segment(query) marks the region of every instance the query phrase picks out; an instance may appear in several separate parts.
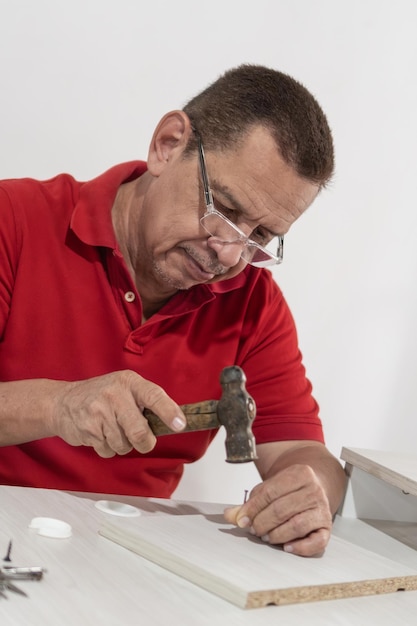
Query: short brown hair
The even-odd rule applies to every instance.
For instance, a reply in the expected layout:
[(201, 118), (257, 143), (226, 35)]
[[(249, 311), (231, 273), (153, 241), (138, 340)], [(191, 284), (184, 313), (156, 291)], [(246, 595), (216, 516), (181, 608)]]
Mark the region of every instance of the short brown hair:
[[(200, 135), (206, 149), (227, 149), (240, 140), (256, 125), (262, 125), (270, 131), (284, 160), (300, 175), (313, 182), (323, 186), (330, 180), (334, 169), (334, 153), (332, 135), (325, 114), (312, 94), (301, 84), (287, 74), (263, 66), (246, 64), (227, 71), (203, 91), (188, 102), (183, 109)], [(192, 137), (184, 152), (185, 157), (196, 149), (196, 137)]]

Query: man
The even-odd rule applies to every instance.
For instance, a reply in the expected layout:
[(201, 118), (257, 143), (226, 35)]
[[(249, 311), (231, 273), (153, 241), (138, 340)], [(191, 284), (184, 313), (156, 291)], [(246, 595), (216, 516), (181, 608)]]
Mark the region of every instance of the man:
[[(257, 442), (257, 467), (263, 480), (243, 506), (226, 510), (226, 519), (271, 542), (303, 556), (321, 553), (330, 537), (332, 518), (344, 490), (344, 474), (338, 461), (325, 449), (318, 410), (302, 365), (294, 325), (282, 294), (265, 267), (282, 261), (284, 235), (326, 184), (334, 170), (331, 133), (322, 110), (308, 91), (287, 75), (259, 66), (243, 66), (227, 72), (182, 110), (166, 113), (153, 133), (147, 162), (122, 163), (91, 182), (79, 183), (67, 174), (42, 182), (27, 179), (3, 181), (0, 186), (0, 481), (4, 483), (83, 491), (169, 497), (177, 485), (185, 464), (202, 456), (215, 432), (180, 433), (186, 422), (179, 405), (220, 396), (219, 373), (226, 365), (239, 364), (246, 373), (249, 391), (258, 405), (253, 429)], [(142, 414), (144, 406), (154, 411), (175, 433), (156, 440)]]

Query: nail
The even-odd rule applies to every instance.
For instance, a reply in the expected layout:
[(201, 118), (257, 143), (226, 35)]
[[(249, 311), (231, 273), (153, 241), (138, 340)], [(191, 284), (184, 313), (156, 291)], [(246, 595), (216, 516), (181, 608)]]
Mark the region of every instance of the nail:
[(11, 556), (12, 542), (10, 539), (8, 546), (7, 552), (5, 558), (4, 556), (3, 561), (7, 562), (11, 562)]
[(179, 431), (183, 429), (186, 425), (186, 421), (182, 418), (178, 416), (177, 415), (172, 421), (171, 425), (174, 430)]
[(238, 527), (242, 528), (246, 528), (251, 524), (251, 520), (247, 516), (243, 516), (237, 520), (237, 523)]

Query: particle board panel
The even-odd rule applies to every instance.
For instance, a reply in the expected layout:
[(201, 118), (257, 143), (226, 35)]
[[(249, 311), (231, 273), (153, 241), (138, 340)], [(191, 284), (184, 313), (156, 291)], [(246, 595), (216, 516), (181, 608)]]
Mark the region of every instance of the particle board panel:
[(383, 557), (336, 536), (332, 537), (324, 555), (318, 558), (304, 558), (286, 553), (281, 549), (265, 543), (242, 530), (227, 524), (222, 515), (191, 515), (187, 516), (142, 517), (104, 522), (99, 531), (101, 535), (221, 597), (242, 608), (256, 608), (271, 604), (278, 605), (379, 594), (417, 589), (417, 570)]
[[(416, 522), (400, 522), (388, 520), (384, 520), (364, 519), (363, 521), (382, 532), (386, 534), (412, 549), (417, 550), (417, 526)], [(416, 563), (417, 561), (417, 553), (416, 555)]]
[(398, 452), (351, 448), (343, 448), (341, 454), (341, 459), (345, 461), (354, 468), (356, 467), (373, 476), (401, 490), (405, 493), (412, 495), (417, 496), (417, 455)]
[(344, 501), (339, 512), (345, 517), (350, 517), (362, 519), (386, 520), (394, 523), (399, 522), (415, 524), (417, 520), (417, 456), (412, 454), (363, 449), (342, 448), (341, 458), (346, 461), (346, 471), (349, 477), (348, 485)]

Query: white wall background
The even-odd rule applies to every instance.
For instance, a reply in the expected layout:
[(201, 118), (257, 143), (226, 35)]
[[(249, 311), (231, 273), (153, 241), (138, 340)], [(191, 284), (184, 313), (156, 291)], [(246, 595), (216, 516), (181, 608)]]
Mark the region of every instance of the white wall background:
[[(331, 189), (323, 193), (286, 238), (285, 262), (275, 273), (296, 317), (305, 364), (319, 401), (329, 449), (338, 456), (343, 445), (414, 452), (417, 438), (417, 200), (417, 5), (414, 0), (215, 0), (200, 3), (193, 0), (36, 0), (0, 0), (0, 177), (49, 177), (66, 170), (82, 180), (93, 177), (117, 162), (144, 157), (154, 127), (164, 112), (182, 105), (226, 69), (244, 62), (262, 63), (292, 74), (315, 94), (328, 115), (334, 133), (338, 170)], [(245, 488), (250, 488), (258, 481), (253, 467), (225, 464), (222, 433), (203, 460), (189, 467), (175, 497), (240, 503)]]

